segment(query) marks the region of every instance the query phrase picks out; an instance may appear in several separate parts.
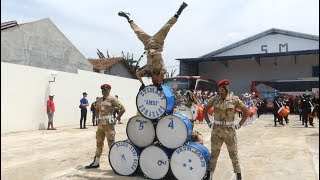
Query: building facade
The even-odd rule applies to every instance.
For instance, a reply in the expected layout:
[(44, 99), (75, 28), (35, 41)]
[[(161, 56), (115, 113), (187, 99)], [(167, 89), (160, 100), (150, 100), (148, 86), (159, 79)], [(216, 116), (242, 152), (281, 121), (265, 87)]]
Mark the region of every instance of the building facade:
[(289, 31), (278, 29), (270, 29), (263, 32), (240, 41), (230, 45), (196, 58), (176, 59), (180, 61), (180, 75), (193, 75), (206, 76), (217, 81), (221, 79), (230, 79), (232, 84), (231, 90), (238, 95), (250, 91), (251, 82), (258, 80), (272, 80), (291, 79), (317, 77), (319, 80), (319, 36), (312, 35)]

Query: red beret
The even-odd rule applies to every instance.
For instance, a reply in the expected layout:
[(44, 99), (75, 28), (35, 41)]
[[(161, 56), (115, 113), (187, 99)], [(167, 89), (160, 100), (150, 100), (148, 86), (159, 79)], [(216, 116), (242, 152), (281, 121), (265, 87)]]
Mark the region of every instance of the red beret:
[(103, 90), (104, 89), (111, 89), (111, 86), (108, 84), (103, 84), (103, 86), (102, 84), (100, 88)]
[(231, 80), (225, 79), (219, 81), (217, 86), (219, 87), (223, 85), (229, 85), (230, 81)]

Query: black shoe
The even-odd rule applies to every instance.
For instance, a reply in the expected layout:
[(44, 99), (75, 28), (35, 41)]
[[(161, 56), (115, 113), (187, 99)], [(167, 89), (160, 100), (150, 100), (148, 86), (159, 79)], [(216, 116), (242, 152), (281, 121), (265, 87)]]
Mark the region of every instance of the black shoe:
[(242, 180), (241, 173), (236, 173), (237, 177), (237, 180)]
[(127, 13), (126, 13), (122, 11), (121, 11), (117, 14), (120, 16), (125, 17), (128, 21), (129, 22), (133, 20), (130, 20), (129, 15), (131, 14)]
[(94, 162), (92, 163), (88, 166), (85, 166), (85, 169), (98, 168), (101, 166), (99, 164), (95, 165), (94, 166)]
[(185, 8), (189, 5), (184, 2), (182, 4), (174, 16), (174, 17), (178, 18), (179, 17), (181, 13), (184, 9)]
[(81, 126), (80, 129), (83, 129)]
[(139, 91), (142, 91), (145, 87), (144, 83), (143, 85), (142, 83), (139, 89)]
[(82, 128), (85, 129), (89, 129), (86, 127)]

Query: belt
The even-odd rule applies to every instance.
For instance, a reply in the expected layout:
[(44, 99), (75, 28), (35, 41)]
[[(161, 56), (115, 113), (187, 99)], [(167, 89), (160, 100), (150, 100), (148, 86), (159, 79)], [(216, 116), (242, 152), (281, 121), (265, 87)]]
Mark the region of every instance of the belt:
[(221, 121), (214, 121), (214, 123), (212, 124), (216, 125), (227, 126), (234, 125), (234, 123), (233, 122)]
[(161, 54), (161, 51), (153, 49), (148, 49), (150, 50), (145, 50), (144, 54), (151, 55), (157, 54)]
[(98, 118), (97, 117), (97, 121), (102, 123), (103, 124), (107, 123), (112, 124), (114, 124), (116, 122), (115, 119), (112, 115), (108, 116), (102, 116)]

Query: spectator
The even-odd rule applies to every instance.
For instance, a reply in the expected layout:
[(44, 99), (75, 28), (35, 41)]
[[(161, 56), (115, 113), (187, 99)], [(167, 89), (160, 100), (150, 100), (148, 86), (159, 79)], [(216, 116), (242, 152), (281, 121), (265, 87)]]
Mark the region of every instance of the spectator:
[(96, 108), (96, 103), (99, 97), (96, 97), (96, 101), (92, 103), (90, 109), (92, 112), (92, 120), (93, 126), (97, 126), (96, 113), (95, 114)]
[[(55, 110), (55, 106), (53, 100), (54, 96), (55, 95), (51, 94), (50, 93), (49, 98), (47, 101), (47, 109), (48, 121), (48, 125), (47, 130), (51, 130), (55, 130), (57, 129), (53, 127), (53, 119)], [(51, 125), (51, 129), (50, 129), (50, 125)]]
[[(88, 94), (85, 92), (83, 92), (83, 97), (84, 98), (80, 99), (80, 106), (79, 106), (81, 110), (80, 126), (80, 129), (87, 129), (86, 127), (87, 111), (87, 106), (89, 106), (89, 103), (87, 99), (86, 98)], [(82, 124), (83, 121), (83, 126)]]

